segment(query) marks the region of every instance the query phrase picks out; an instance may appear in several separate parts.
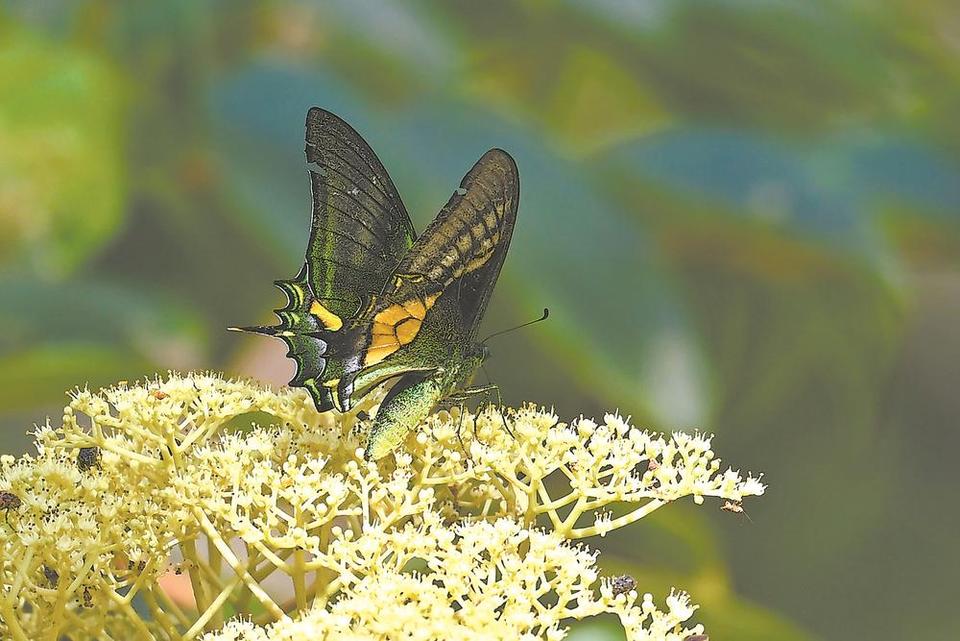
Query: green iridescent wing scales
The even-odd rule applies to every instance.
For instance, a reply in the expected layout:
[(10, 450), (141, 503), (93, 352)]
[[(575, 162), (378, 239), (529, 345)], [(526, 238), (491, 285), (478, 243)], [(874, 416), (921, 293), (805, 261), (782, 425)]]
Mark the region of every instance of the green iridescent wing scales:
[(415, 232), (394, 184), (374, 152), (354, 129), (334, 114), (318, 108), (312, 108), (306, 118), (305, 150), (312, 191), (312, 222), (304, 265), (296, 277), (275, 282), (287, 298), (287, 304), (275, 312), (279, 320), (279, 326), (240, 328), (281, 338), (288, 345), (288, 355), (296, 362), (297, 371), (289, 385), (307, 388), (320, 412), (343, 406), (334, 393), (348, 360), (363, 340), (353, 321), (383, 287), (393, 269), (413, 243)]
[(312, 108), (308, 114), (306, 124), (306, 156), (310, 175), (313, 199), (312, 227), (306, 258), (312, 293), (332, 312), (343, 318), (349, 317), (382, 288), (387, 278), (416, 238), (413, 226), (395, 186), (377, 156), (356, 131), (340, 118), (322, 109)]

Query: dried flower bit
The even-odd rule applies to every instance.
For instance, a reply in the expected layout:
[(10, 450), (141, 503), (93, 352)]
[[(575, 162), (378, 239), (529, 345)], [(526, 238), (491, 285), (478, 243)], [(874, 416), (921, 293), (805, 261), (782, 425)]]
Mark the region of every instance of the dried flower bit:
[(97, 447), (80, 447), (76, 460), (78, 468), (82, 471), (88, 471), (94, 467), (101, 468), (101, 450)]
[(155, 390), (150, 393), (152, 397), (157, 400), (163, 400), (169, 398), (169, 394), (166, 393), (160, 390)]
[(684, 641), (709, 641), (708, 635), (704, 634), (695, 634), (697, 635), (692, 635), (684, 638)]
[(126, 568), (129, 573), (133, 573), (135, 569), (137, 574), (143, 573), (146, 567), (147, 563), (145, 560), (140, 560), (135, 562), (131, 559), (129, 559), (126, 564)]
[(636, 581), (632, 576), (624, 574), (624, 575), (615, 576), (610, 580), (611, 590), (615, 596), (628, 593), (636, 589)]

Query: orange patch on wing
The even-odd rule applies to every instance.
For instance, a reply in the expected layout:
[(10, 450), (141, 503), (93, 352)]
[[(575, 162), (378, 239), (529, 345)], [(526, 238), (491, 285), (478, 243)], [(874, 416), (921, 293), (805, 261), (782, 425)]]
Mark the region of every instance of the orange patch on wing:
[(365, 366), (376, 364), (415, 339), (421, 327), (426, 314), (440, 294), (433, 294), (424, 299), (411, 299), (398, 304), (390, 305), (376, 314), (371, 329), (371, 341), (365, 355), (364, 362)]
[(414, 299), (403, 302), (402, 305), (403, 309), (413, 318), (422, 321), (425, 317), (427, 310), (433, 303), (437, 295), (433, 295), (426, 303), (418, 299)]
[(317, 318), (326, 329), (332, 331), (336, 331), (342, 328), (343, 322), (341, 318), (326, 308), (318, 301), (314, 300), (311, 305), (310, 309), (310, 313)]
[(422, 324), (420, 320), (415, 318), (409, 318), (396, 327), (396, 336), (400, 343), (405, 344), (409, 343), (414, 339)]

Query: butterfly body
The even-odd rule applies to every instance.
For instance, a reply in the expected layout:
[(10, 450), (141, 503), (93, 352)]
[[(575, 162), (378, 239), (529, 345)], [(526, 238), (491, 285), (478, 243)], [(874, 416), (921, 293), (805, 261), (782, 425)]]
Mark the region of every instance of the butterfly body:
[(306, 151), (313, 195), (313, 217), (305, 264), (295, 278), (275, 282), (287, 297), (287, 304), (277, 311), (279, 326), (241, 328), (283, 339), (298, 369), (290, 384), (308, 389), (319, 411), (348, 411), (352, 404), (383, 383), (394, 381), (375, 418), (367, 443), (367, 458), (376, 459), (391, 451), (439, 402), (467, 384), (487, 353), (475, 335), (510, 244), (519, 200), (519, 178), (514, 160), (500, 149), (488, 150), (467, 174), (431, 225), (418, 238), (388, 173), (362, 138), (339, 117), (316, 107), (307, 114)]

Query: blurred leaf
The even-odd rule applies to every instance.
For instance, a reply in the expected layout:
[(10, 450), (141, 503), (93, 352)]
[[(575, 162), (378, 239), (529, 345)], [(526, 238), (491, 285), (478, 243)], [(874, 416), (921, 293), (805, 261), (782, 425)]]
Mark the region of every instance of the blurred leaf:
[[(812, 380), (830, 392), (840, 406), (860, 413), (846, 416), (847, 436), (862, 439), (870, 421), (865, 409), (872, 405), (871, 392), (881, 382), (900, 325), (897, 262), (869, 205), (885, 185), (842, 180), (839, 185), (829, 177), (845, 166), (844, 173), (869, 173), (863, 162), (824, 161), (826, 154), (789, 152), (789, 146), (720, 131), (677, 131), (625, 146), (608, 156), (609, 184), (625, 207), (646, 222), (694, 290), (689, 300), (719, 371), (729, 415), (725, 419), (745, 435), (749, 429), (760, 430), (770, 415)], [(616, 180), (623, 175), (649, 175), (650, 180)], [(938, 197), (949, 198), (951, 191), (944, 185)], [(833, 157), (845, 157), (834, 148)], [(831, 174), (824, 165), (836, 167)]]
[(94, 389), (117, 383), (118, 375), (132, 381), (155, 371), (143, 357), (125, 350), (104, 345), (64, 342), (48, 342), (11, 353), (6, 353), (0, 361), (0, 406), (6, 412), (27, 410), (42, 406), (66, 404), (66, 393), (74, 388), (87, 386)]
[(310, 187), (303, 151), (304, 120), (308, 109), (319, 101), (334, 111), (346, 92), (351, 111), (361, 111), (360, 101), (351, 101), (350, 91), (329, 76), (275, 63), (264, 63), (245, 68), (241, 73), (227, 77), (222, 84), (213, 87), (208, 102), (215, 125), (211, 146), (232, 197), (237, 204), (235, 214), (250, 236), (268, 247), (274, 254), (285, 257), (292, 273), (299, 269), (309, 232), (310, 216)]
[(868, 34), (859, 29), (855, 16), (842, 9), (829, 9), (814, 3), (775, 3), (763, 4), (680, 1), (672, 4), (663, 26), (651, 39), (642, 41), (639, 50), (646, 68), (665, 104), (705, 122), (740, 123), (789, 131), (825, 130), (842, 115), (855, 114), (863, 118), (883, 109), (883, 58)]
[[(643, 177), (663, 190), (671, 190), (688, 201), (698, 200), (711, 206), (711, 215), (736, 216), (787, 237), (796, 237), (826, 245), (839, 254), (859, 256), (879, 267), (892, 258), (871, 214), (870, 205), (884, 190), (924, 191), (926, 199), (942, 206), (959, 200), (950, 184), (946, 167), (940, 166), (943, 183), (936, 192), (922, 189), (930, 184), (929, 174), (913, 172), (914, 183), (902, 175), (897, 182), (884, 180), (880, 154), (858, 155), (837, 145), (836, 141), (791, 145), (771, 137), (716, 129), (680, 128), (631, 142), (611, 152), (603, 161), (614, 175)], [(646, 218), (658, 215), (635, 187), (644, 185), (635, 180), (631, 183), (621, 182), (623, 204)]]
[[(369, 68), (354, 80), (359, 84), (388, 84), (397, 72), (406, 76), (441, 84), (452, 79), (464, 53), (456, 44), (448, 33), (422, 3), (384, 3), (373, 0), (333, 0), (320, 5), (321, 22), (337, 24), (338, 28), (334, 34), (347, 56), (338, 56), (336, 52), (330, 52), (338, 59), (352, 56), (365, 49), (378, 50), (381, 65), (388, 64), (392, 73), (382, 74), (383, 68)], [(349, 62), (342, 59), (341, 64), (348, 66)]]
[(567, 5), (570, 9), (591, 20), (595, 20), (606, 30), (631, 37), (643, 34), (655, 28), (661, 27), (664, 19), (669, 12), (670, 4), (663, 2), (624, 2), (620, 0), (594, 0), (588, 3), (580, 2), (576, 0), (564, 0), (563, 4)]
[(623, 641), (624, 637), (623, 627), (614, 615), (607, 616), (593, 617), (585, 621), (571, 623), (569, 634), (565, 637), (566, 641)]
[(782, 615), (741, 598), (732, 597), (721, 603), (713, 602), (703, 605), (696, 615), (696, 620), (704, 625), (711, 639), (735, 639), (739, 641), (813, 641), (819, 638), (805, 631)]
[(915, 207), (904, 204), (891, 204), (883, 208), (884, 213), (882, 221), (884, 231), (896, 244), (898, 251), (910, 265), (922, 271), (931, 271), (960, 266), (960, 226), (942, 224), (947, 215), (935, 219), (917, 216)]
[(0, 23), (0, 94), (6, 97), (0, 104), (0, 267), (9, 268), (18, 264), (48, 277), (63, 277), (109, 240), (121, 220), (123, 199), (122, 141), (123, 111), (121, 83), (105, 61), (86, 51), (48, 42)]
[[(688, 573), (665, 567), (660, 561), (657, 550), (642, 546), (642, 553), (637, 554), (637, 544), (632, 549), (624, 552), (630, 556), (619, 556), (606, 551), (600, 558), (606, 576), (628, 574), (636, 579), (638, 593), (649, 592), (660, 598), (674, 588), (689, 592), (693, 602), (700, 606), (691, 622), (703, 624), (711, 639), (734, 639), (748, 641), (766, 641), (772, 639), (788, 641), (813, 641), (818, 638), (774, 610), (757, 605), (736, 594), (727, 572), (714, 564), (694, 565)], [(704, 535), (710, 536), (709, 529), (704, 529)]]
[(606, 147), (613, 143), (641, 134), (647, 134), (663, 126), (669, 119), (668, 114), (634, 74), (611, 55), (584, 47), (578, 47), (570, 51), (562, 66), (557, 84), (550, 99), (552, 104), (546, 113), (548, 121), (566, 144), (579, 151), (589, 152)]
[(117, 350), (137, 355), (138, 359), (177, 368), (198, 367), (202, 361), (200, 357), (203, 334), (200, 323), (193, 313), (156, 294), (150, 295), (103, 283), (75, 282), (65, 285), (54, 285), (41, 282), (0, 280), (0, 298), (5, 304), (0, 310), (0, 326), (4, 330), (0, 338), (0, 354), (23, 353), (27, 346), (63, 342), (80, 344), (113, 353)]
[(606, 553), (600, 562), (607, 574), (630, 573), (638, 579), (642, 577), (649, 586), (648, 591), (665, 590), (678, 586), (678, 577), (688, 577), (698, 574), (709, 575), (712, 584), (728, 584), (728, 572), (725, 557), (716, 537), (716, 530), (706, 513), (707, 509), (718, 509), (720, 503), (713, 499), (707, 499), (705, 506), (696, 506), (691, 499), (673, 503), (654, 512), (634, 528), (609, 533), (602, 542)]

